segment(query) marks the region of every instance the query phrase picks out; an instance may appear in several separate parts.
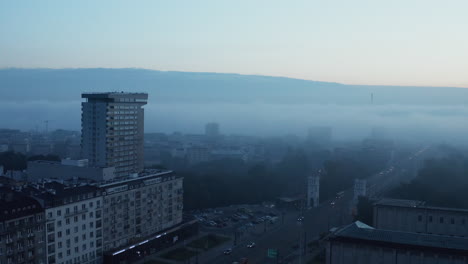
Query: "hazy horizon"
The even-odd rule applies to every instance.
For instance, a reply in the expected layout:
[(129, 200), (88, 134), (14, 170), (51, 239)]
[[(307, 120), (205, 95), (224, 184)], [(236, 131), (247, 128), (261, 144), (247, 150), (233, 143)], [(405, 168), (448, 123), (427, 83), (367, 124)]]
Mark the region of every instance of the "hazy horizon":
[(20, 69), (0, 70), (0, 87), (4, 88), (0, 102), (0, 121), (4, 127), (25, 129), (44, 129), (44, 121), (49, 120), (49, 130), (58, 128), (80, 130), (81, 92), (106, 92), (110, 91), (147, 92), (149, 97), (145, 118), (145, 131), (171, 133), (175, 131), (186, 133), (203, 133), (204, 124), (212, 121), (219, 122), (223, 133), (266, 136), (279, 136), (287, 134), (305, 135), (308, 128), (314, 126), (332, 126), (334, 138), (339, 140), (358, 139), (368, 136), (373, 127), (385, 127), (390, 138), (455, 142), (464, 144), (464, 137), (468, 132), (468, 124), (464, 121), (468, 113), (468, 89), (443, 87), (411, 87), (359, 86), (284, 78), (230, 74), (178, 72), (165, 72), (136, 69), (70, 69), (66, 70)]
[(49, 0), (45, 1), (1, 1), (0, 6), (0, 35), (4, 37), (0, 45), (0, 67), (43, 68), (142, 68), (174, 71), (201, 72), (230, 72), (234, 73), (286, 77), (352, 84), (468, 87), (468, 82), (465, 76), (468, 36), (464, 34), (468, 19), (464, 12), (468, 7), (468, 2), (459, 0), (448, 3), (434, 0), (396, 1), (380, 3), (365, 0), (329, 2), (311, 1), (297, 1), (293, 3), (278, 1), (238, 1), (234, 4), (210, 0), (178, 3), (163, 1), (141, 1), (137, 3), (121, 1), (89, 1), (72, 3)]

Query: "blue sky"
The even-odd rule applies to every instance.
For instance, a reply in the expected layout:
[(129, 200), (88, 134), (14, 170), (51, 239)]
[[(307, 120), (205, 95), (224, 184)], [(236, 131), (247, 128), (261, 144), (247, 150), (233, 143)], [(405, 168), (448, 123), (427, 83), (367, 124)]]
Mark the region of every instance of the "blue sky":
[(306, 1), (220, 1), (120, 1), (116, 0), (74, 1), (0, 0), (0, 67), (43, 67), (58, 68), (107, 67), (111, 68), (132, 67), (165, 70), (208, 72), (221, 72), (283, 76), (314, 80), (358, 84), (449, 86), (468, 87), (468, 15), (468, 0), (402, 0), (382, 1), (378, 0)]

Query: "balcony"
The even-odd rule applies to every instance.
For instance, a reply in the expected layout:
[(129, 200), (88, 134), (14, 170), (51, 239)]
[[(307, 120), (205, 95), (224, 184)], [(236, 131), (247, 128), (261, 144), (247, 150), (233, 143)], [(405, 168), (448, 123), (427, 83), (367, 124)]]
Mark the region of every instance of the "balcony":
[(86, 209), (81, 209), (79, 210), (66, 213), (65, 212), (65, 217), (69, 217), (82, 214), (85, 213), (87, 213), (89, 211), (86, 207)]

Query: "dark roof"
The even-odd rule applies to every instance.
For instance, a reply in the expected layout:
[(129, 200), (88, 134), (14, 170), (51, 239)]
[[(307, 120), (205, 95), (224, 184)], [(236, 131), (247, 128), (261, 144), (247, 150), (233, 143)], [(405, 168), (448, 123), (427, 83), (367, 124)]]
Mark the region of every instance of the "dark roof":
[(357, 221), (335, 232), (330, 238), (330, 240), (362, 242), (363, 243), (374, 245), (383, 244), (390, 247), (417, 248), (435, 251), (450, 251), (468, 255), (468, 238), (439, 235), (405, 232), (376, 229), (361, 222)]
[(467, 213), (468, 209), (460, 208), (439, 207), (426, 205), (426, 202), (422, 201), (412, 200), (396, 199), (384, 198), (373, 204), (376, 206), (389, 206), (394, 207), (415, 208), (432, 210), (447, 211), (456, 212)]
[[(69, 187), (57, 182), (48, 182), (50, 183), (45, 183), (43, 187), (37, 188), (24, 188), (23, 191), (35, 197), (41, 201), (45, 207), (50, 207), (59, 206), (65, 204), (97, 197), (101, 195), (101, 189), (96, 186), (88, 185)], [(91, 197), (87, 196), (91, 193)]]
[(24, 195), (20, 193), (7, 188), (1, 188), (0, 191), (1, 195), (0, 200), (0, 221), (5, 221), (19, 218), (39, 213), (43, 211), (43, 209), (38, 201), (30, 197)]

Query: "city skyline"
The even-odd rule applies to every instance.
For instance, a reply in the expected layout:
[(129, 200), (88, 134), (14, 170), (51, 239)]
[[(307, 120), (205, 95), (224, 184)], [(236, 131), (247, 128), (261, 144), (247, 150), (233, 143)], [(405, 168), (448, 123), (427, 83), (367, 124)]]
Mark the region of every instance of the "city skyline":
[(450, 5), (439, 1), (399, 1), (384, 3), (361, 1), (325, 3), (314, 1), (281, 2), (243, 1), (230, 4), (213, 1), (175, 3), (156, 1), (143, 1), (138, 4), (121, 1), (80, 2), (72, 3), (56, 1), (27, 2), (7, 1), (0, 3), (0, 35), (5, 36), (0, 44), (1, 68), (15, 67), (26, 68), (142, 68), (173, 71), (216, 72), (281, 76), (311, 80), (368, 85), (404, 85), (468, 87), (464, 72), (468, 51), (464, 48), (468, 42), (468, 38), (463, 32), (468, 20), (464, 14), (468, 4), (463, 1), (451, 1)]

